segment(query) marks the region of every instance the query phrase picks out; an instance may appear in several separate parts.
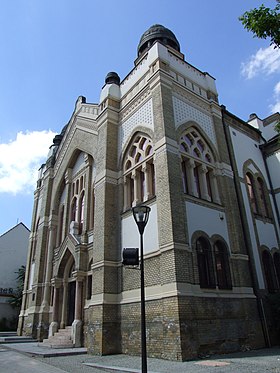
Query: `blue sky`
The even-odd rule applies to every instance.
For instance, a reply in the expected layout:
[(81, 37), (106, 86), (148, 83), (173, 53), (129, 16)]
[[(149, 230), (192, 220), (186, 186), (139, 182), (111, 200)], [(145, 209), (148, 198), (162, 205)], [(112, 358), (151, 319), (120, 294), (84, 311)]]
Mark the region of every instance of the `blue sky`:
[(238, 0), (231, 1), (217, 0), (144, 0), (137, 2), (126, 0), (82, 0), (14, 0), (1, 2), (0, 23), (0, 43), (1, 47), (0, 72), (0, 235), (21, 221), (30, 228), (33, 205), (33, 195), (38, 167), (44, 161), (53, 137), (69, 121), (78, 95), (86, 96), (88, 102), (98, 102), (106, 74), (110, 71), (116, 71), (122, 80), (133, 67), (137, 52), (137, 46), (143, 32), (156, 23), (163, 24), (175, 33), (187, 61), (203, 71), (207, 71), (216, 78), (220, 104), (226, 105), (227, 109), (246, 121), (253, 111), (263, 118), (280, 109), (280, 51), (269, 47), (269, 41), (256, 39), (244, 29), (238, 18), (244, 11), (263, 4), (273, 8), (276, 1)]

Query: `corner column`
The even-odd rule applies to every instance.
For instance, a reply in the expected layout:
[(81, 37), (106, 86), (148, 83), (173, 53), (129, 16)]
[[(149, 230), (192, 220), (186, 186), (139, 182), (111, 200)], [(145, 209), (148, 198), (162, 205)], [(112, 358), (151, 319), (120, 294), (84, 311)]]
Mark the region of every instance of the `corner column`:
[(83, 301), (82, 297), (83, 291), (83, 284), (85, 277), (84, 273), (81, 273), (78, 272), (74, 273), (74, 277), (76, 277), (76, 282), (75, 303), (75, 312), (74, 321), (72, 324), (72, 334), (71, 334), (73, 342), (74, 347), (81, 347), (82, 345), (82, 311)]
[(56, 278), (51, 280), (54, 287), (53, 307), (52, 321), (49, 327), (49, 333), (48, 335), (49, 337), (54, 335), (58, 330), (59, 320), (59, 312), (60, 290), (62, 283), (61, 279)]

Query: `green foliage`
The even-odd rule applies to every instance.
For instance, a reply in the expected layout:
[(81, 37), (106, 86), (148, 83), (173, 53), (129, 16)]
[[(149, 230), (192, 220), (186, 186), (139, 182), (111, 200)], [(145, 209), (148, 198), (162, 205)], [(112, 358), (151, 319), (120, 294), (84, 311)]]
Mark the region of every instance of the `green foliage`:
[(267, 8), (262, 4), (259, 8), (255, 8), (249, 11), (246, 11), (239, 19), (247, 30), (253, 32), (254, 36), (260, 38), (264, 39), (271, 38), (271, 44), (275, 44), (275, 48), (276, 47), (280, 48), (280, 0), (276, 0), (276, 5), (274, 9)]
[(22, 265), (15, 273), (17, 274), (17, 287), (13, 296), (9, 302), (13, 308), (19, 308), (21, 307), (22, 299), (22, 294), (24, 286), (24, 282), (26, 270), (26, 267)]

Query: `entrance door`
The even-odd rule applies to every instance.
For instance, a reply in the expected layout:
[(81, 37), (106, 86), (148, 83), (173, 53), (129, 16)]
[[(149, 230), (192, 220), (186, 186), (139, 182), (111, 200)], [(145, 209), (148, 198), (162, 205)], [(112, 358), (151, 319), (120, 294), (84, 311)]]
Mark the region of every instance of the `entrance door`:
[(68, 283), (68, 299), (67, 318), (67, 325), (69, 326), (73, 324), (75, 313), (75, 298), (76, 286), (76, 282), (74, 281)]

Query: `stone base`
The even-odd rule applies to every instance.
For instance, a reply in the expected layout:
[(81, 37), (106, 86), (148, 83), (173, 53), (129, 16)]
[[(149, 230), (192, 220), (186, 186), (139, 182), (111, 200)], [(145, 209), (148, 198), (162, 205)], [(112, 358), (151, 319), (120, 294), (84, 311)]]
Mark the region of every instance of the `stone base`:
[(54, 335), (58, 330), (58, 322), (53, 322), (55, 321), (51, 322), (50, 327), (49, 325), (49, 330), (48, 337), (54, 336)]
[(74, 347), (82, 347), (82, 328), (83, 324), (81, 320), (74, 320), (74, 322), (72, 324), (72, 329), (71, 338), (73, 342)]

